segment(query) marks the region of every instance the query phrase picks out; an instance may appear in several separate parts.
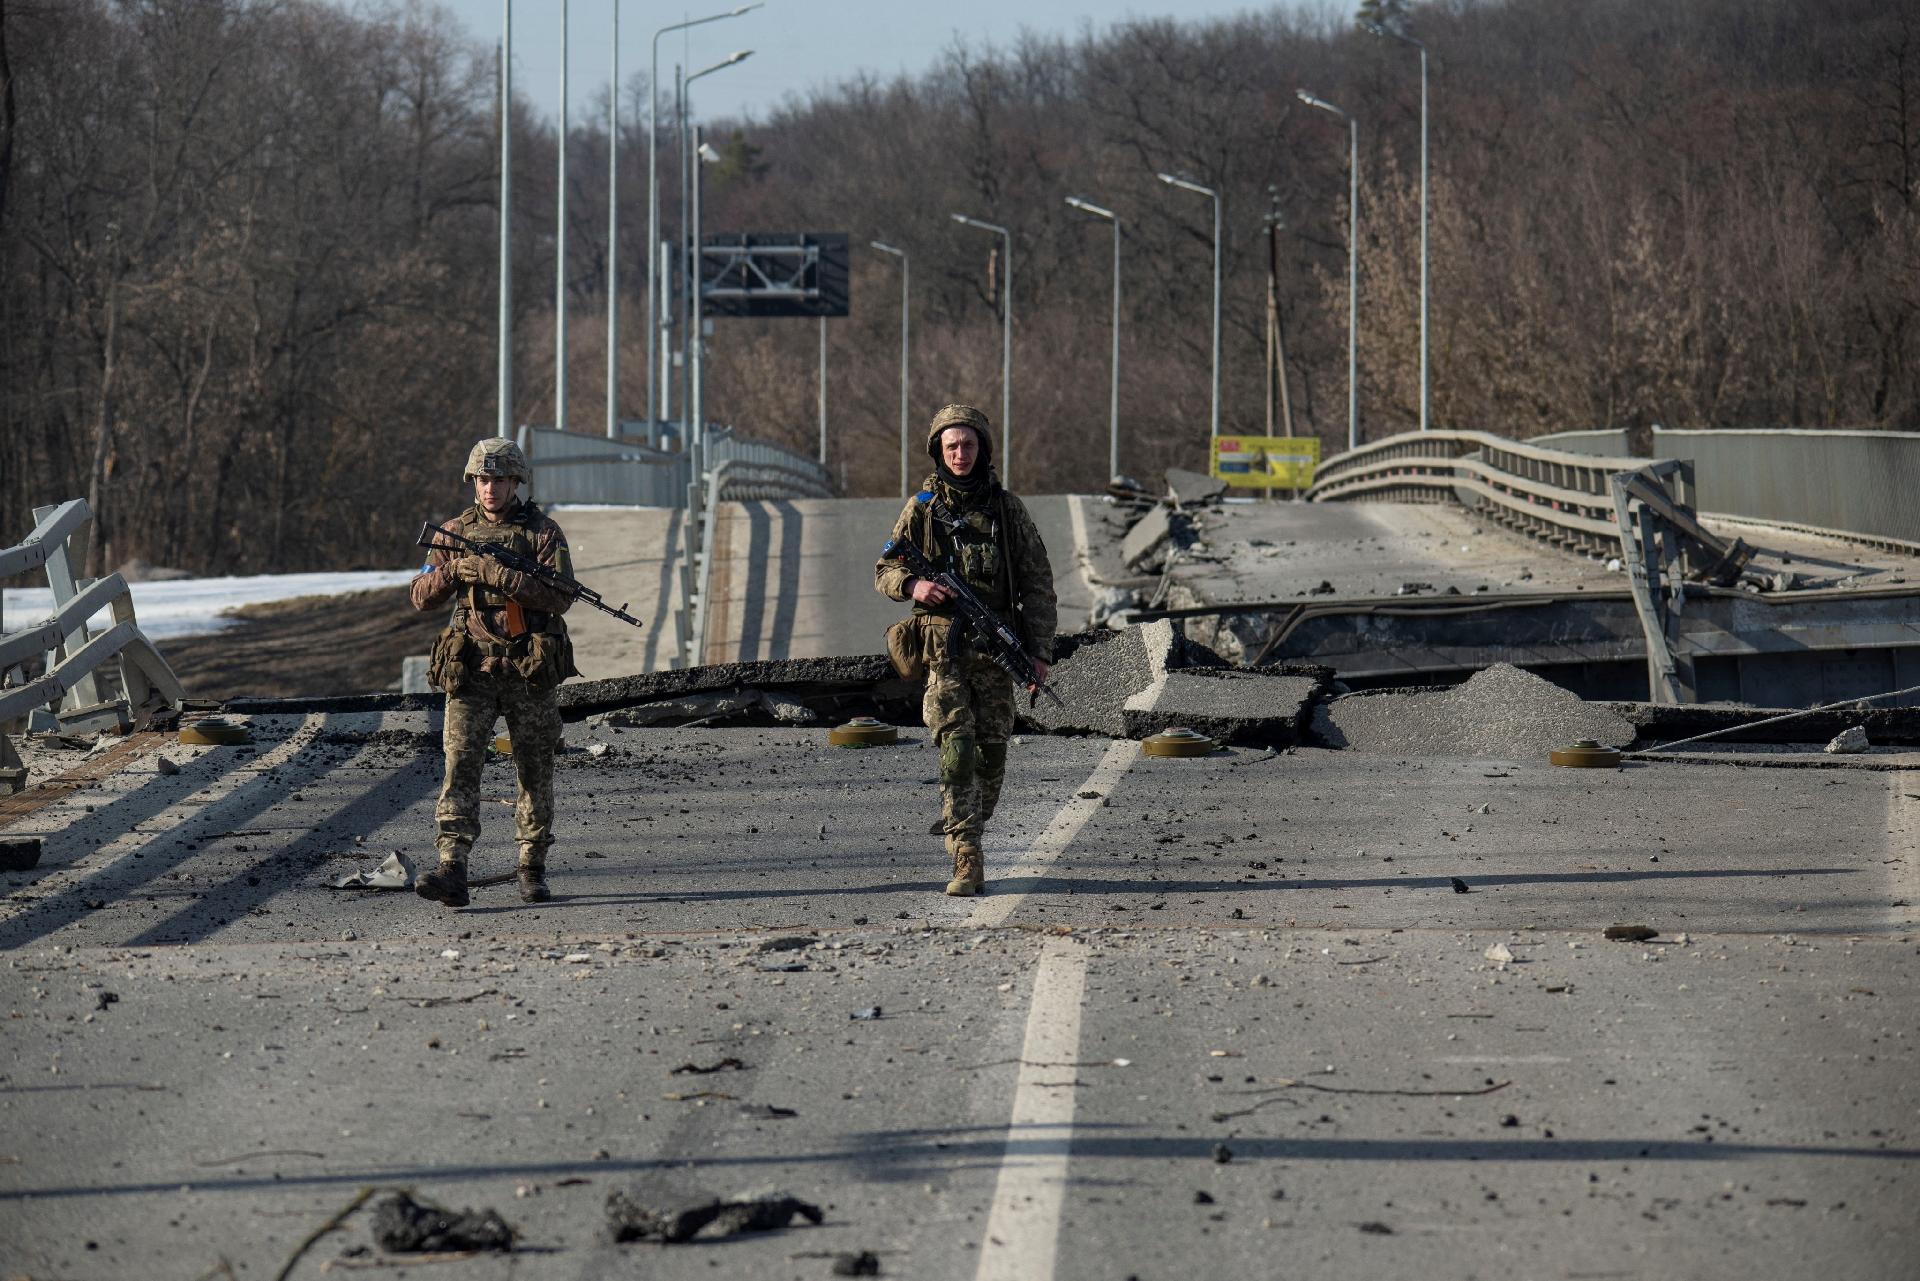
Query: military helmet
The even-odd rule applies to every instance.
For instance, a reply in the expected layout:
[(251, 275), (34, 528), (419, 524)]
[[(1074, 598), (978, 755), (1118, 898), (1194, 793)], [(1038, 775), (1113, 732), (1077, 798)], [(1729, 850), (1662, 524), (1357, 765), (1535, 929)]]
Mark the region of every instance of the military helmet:
[(979, 458), (976, 466), (985, 467), (991, 465), (993, 452), (990, 420), (982, 411), (972, 406), (963, 404), (949, 404), (937, 411), (930, 422), (926, 448), (930, 456), (937, 462), (941, 459), (940, 437), (943, 431), (953, 426), (965, 426), (973, 429), (979, 443)]
[(471, 481), (478, 475), (515, 477), (525, 483), (531, 482), (531, 471), (525, 455), (514, 441), (505, 437), (491, 437), (480, 441), (472, 448), (466, 462), (463, 480)]

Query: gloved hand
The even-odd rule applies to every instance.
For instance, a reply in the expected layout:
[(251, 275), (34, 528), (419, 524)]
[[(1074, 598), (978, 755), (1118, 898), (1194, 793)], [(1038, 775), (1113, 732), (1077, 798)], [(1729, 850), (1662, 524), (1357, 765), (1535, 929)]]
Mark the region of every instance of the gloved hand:
[(493, 563), (482, 556), (470, 555), (453, 560), (448, 567), (448, 571), (455, 580), (464, 585), (471, 585), (485, 582), (485, 571)]

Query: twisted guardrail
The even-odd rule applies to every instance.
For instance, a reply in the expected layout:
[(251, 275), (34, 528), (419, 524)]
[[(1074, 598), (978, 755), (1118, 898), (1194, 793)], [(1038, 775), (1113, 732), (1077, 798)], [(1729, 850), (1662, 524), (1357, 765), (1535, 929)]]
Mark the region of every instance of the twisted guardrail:
[(1478, 431), (1428, 431), (1405, 433), (1368, 444), (1326, 460), (1305, 497), (1312, 501), (1458, 502), (1503, 525), (1551, 543), (1592, 554), (1609, 554), (1623, 549), (1612, 478), (1622, 472), (1654, 476), (1677, 506), (1693, 506), (1693, 470), (1691, 462), (1587, 455), (1533, 445)]

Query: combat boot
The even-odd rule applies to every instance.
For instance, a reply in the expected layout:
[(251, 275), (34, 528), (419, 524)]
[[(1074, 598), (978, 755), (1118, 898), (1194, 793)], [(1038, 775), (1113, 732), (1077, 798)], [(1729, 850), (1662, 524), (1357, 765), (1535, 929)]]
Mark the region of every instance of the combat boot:
[(954, 876), (944, 889), (948, 896), (971, 896), (981, 892), (984, 885), (984, 853), (978, 844), (964, 841), (955, 845), (953, 857), (954, 863)]
[(421, 897), (440, 902), (451, 907), (464, 907), (470, 903), (467, 882), (466, 865), (462, 862), (442, 861), (434, 871), (421, 875), (416, 884), (416, 891)]
[(521, 864), (517, 871), (519, 892), (523, 903), (540, 903), (550, 901), (551, 893), (546, 881), (543, 866)]

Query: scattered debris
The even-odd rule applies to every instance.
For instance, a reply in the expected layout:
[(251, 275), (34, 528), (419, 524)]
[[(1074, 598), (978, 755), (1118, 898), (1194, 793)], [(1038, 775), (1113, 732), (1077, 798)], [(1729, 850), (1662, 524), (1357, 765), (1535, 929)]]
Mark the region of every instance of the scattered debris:
[(741, 1115), (761, 1119), (784, 1119), (796, 1117), (800, 1114), (795, 1109), (769, 1104), (743, 1104), (738, 1110)]
[(1194, 1204), (1201, 1205), (1210, 1205), (1215, 1204), (1215, 1198), (1209, 1193), (1203, 1190), (1197, 1190), (1194, 1195)]
[(1216, 1143), (1212, 1148), (1211, 1154), (1213, 1162), (1217, 1164), (1226, 1164), (1231, 1162), (1233, 1158), (1233, 1152), (1223, 1143)]
[(1863, 753), (1869, 750), (1870, 744), (1865, 729), (1860, 726), (1851, 726), (1832, 739), (1823, 749), (1827, 754), (1854, 754)]
[(1609, 940), (1635, 942), (1642, 942), (1652, 940), (1658, 936), (1659, 931), (1643, 925), (1615, 924), (1604, 929), (1604, 937)]
[(702, 1075), (728, 1071), (748, 1071), (746, 1063), (736, 1057), (727, 1057), (713, 1064), (703, 1066), (688, 1062), (670, 1070), (670, 1075)]
[(1356, 1225), (1359, 1231), (1366, 1234), (1383, 1235), (1393, 1235), (1395, 1230), (1389, 1225), (1383, 1222), (1375, 1221), (1366, 1221)]
[(512, 1251), (516, 1233), (494, 1210), (452, 1212), (442, 1207), (418, 1201), (404, 1192), (396, 1192), (376, 1206), (373, 1227), (374, 1240), (381, 1249), (394, 1254), (441, 1251)]
[(876, 1277), (882, 1275), (879, 1258), (871, 1251), (863, 1250), (858, 1253), (842, 1253), (834, 1256), (831, 1268), (832, 1275), (850, 1277)]
[(14, 872), (31, 870), (37, 866), (42, 852), (42, 838), (36, 837), (0, 837), (0, 871)]
[(812, 936), (790, 935), (767, 939), (759, 943), (754, 950), (758, 953), (778, 952), (800, 950), (813, 946), (819, 940)]
[(1503, 969), (1514, 960), (1514, 955), (1510, 948), (1503, 942), (1497, 942), (1485, 948), (1483, 955), (1486, 959), (1495, 963), (1498, 968)]
[(870, 1021), (882, 1019), (883, 1013), (882, 1007), (876, 1006), (859, 1009), (850, 1013), (849, 1018), (855, 1021)]
[(155, 757), (156, 770), (159, 775), (166, 776), (177, 775), (180, 771), (180, 767), (164, 755)]
[(333, 888), (408, 889), (414, 885), (415, 869), (413, 862), (404, 854), (394, 850), (377, 868), (361, 870), (331, 881)]
[(615, 1243), (647, 1240), (671, 1243), (785, 1229), (798, 1216), (817, 1226), (825, 1219), (819, 1207), (778, 1190), (727, 1198), (675, 1191), (659, 1180), (636, 1188), (612, 1193), (607, 1200), (608, 1234)]
[(1471, 892), (1468, 884), (1458, 877), (1449, 877), (1452, 891), (1458, 894), (1465, 894)]

